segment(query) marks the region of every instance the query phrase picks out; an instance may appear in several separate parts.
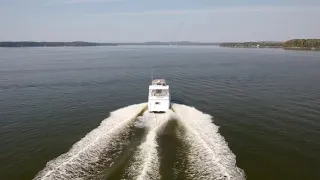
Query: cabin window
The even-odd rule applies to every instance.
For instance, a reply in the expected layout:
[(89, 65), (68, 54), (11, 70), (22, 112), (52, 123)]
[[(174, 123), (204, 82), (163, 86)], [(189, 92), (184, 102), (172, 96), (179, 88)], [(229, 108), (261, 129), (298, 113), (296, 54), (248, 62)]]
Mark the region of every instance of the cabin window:
[(169, 93), (169, 91), (165, 89), (154, 89), (156, 90), (151, 90), (151, 96), (167, 96)]

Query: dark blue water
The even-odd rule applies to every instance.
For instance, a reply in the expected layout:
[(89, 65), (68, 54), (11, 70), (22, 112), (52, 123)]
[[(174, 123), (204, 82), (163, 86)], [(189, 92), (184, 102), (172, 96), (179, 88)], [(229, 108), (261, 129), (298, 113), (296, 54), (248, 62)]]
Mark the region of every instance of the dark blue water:
[[(203, 112), (214, 116), (214, 124), (220, 126), (219, 132), (225, 139), (230, 149), (236, 157), (236, 165), (244, 171), (248, 179), (269, 180), (320, 179), (319, 167), (320, 163), (320, 52), (310, 52), (264, 49), (229, 49), (213, 47), (131, 47), (120, 46), (118, 47), (57, 48), (34, 48), (0, 49), (0, 179), (31, 179), (46, 166), (47, 162), (68, 151), (72, 145), (98, 126), (102, 120), (108, 117), (110, 112), (137, 103), (146, 102), (151, 72), (157, 77), (165, 78), (170, 84), (173, 102), (195, 107)], [(160, 154), (167, 151), (168, 157), (175, 158), (184, 145), (174, 138), (163, 137), (159, 141), (159, 145), (173, 144), (171, 149), (161, 149)], [(162, 175), (166, 177), (167, 170), (162, 170)], [(175, 163), (165, 160), (170, 164)]]

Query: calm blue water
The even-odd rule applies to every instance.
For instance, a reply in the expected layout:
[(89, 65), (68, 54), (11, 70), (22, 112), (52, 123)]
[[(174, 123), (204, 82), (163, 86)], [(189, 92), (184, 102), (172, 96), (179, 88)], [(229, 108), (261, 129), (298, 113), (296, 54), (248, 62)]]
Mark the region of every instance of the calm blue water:
[[(220, 126), (219, 133), (224, 138), (232, 152), (236, 157), (236, 165), (243, 170), (248, 179), (269, 180), (320, 179), (319, 167), (320, 163), (320, 52), (291, 51), (267, 49), (230, 49), (214, 47), (148, 47), (120, 46), (116, 47), (52, 48), (32, 48), (0, 49), (0, 179), (20, 180), (34, 178), (38, 172), (45, 168), (47, 162), (68, 151), (72, 145), (98, 126), (102, 120), (108, 117), (110, 112), (127, 106), (147, 101), (147, 94), (152, 70), (155, 77), (166, 78), (170, 85), (173, 100), (178, 103), (194, 107), (203, 112), (212, 115), (214, 124)], [(165, 159), (176, 158), (180, 163), (179, 153), (186, 157), (187, 147), (172, 135), (167, 137), (160, 136), (158, 140), (160, 156), (164, 151), (164, 161), (169, 166), (175, 163)], [(161, 177), (170, 177), (171, 170), (161, 167)], [(119, 178), (122, 171), (118, 170), (114, 179)], [(100, 179), (108, 179), (105, 175), (103, 178), (90, 177)], [(137, 145), (144, 140), (136, 140)], [(174, 176), (176, 180), (181, 176)], [(182, 173), (181, 177), (187, 178)]]

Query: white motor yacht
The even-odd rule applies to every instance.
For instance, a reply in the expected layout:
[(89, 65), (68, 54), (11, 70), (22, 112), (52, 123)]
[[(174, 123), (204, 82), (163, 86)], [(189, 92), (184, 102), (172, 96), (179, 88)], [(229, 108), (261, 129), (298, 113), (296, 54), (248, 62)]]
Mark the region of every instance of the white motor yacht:
[(149, 112), (165, 112), (169, 110), (170, 108), (170, 98), (169, 85), (167, 85), (165, 80), (163, 79), (154, 79), (149, 87), (148, 107)]

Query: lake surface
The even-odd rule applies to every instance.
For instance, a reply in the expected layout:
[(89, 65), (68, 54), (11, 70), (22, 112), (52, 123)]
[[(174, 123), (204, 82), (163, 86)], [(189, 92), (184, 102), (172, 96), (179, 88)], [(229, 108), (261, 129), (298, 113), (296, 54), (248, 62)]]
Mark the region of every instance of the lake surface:
[[(37, 178), (41, 179), (43, 174), (54, 173), (57, 169), (70, 174), (54, 175), (61, 178), (77, 177), (82, 173), (87, 179), (115, 179), (135, 177), (145, 169), (131, 174), (130, 169), (136, 167), (154, 168), (155, 174), (154, 179), (190, 179), (201, 176), (207, 179), (213, 173), (216, 178), (227, 179), (227, 174), (234, 179), (241, 179), (243, 175), (250, 180), (315, 180), (320, 179), (320, 52), (287, 51), (278, 49), (232, 49), (213, 47), (203, 47), (120, 46), (116, 47), (48, 48), (0, 48), (0, 179), (20, 180)], [(165, 123), (162, 131), (157, 132), (154, 124), (149, 127), (139, 127), (135, 124), (127, 125), (123, 119), (137, 115), (147, 99), (151, 70), (155, 77), (165, 78), (169, 83), (176, 113), (180, 113), (179, 117)], [(111, 119), (107, 119), (111, 112), (123, 107)], [(201, 171), (195, 168), (197, 163), (206, 163)], [(68, 150), (76, 143), (74, 148), (76, 156), (68, 156), (74, 152)], [(122, 134), (110, 129), (119, 126)], [(156, 131), (150, 142), (146, 138)], [(123, 126), (117, 125), (116, 117)], [(81, 163), (86, 163), (80, 172)], [(143, 143), (148, 145), (148, 149), (144, 149)], [(139, 118), (129, 123), (139, 122)], [(205, 114), (213, 115), (211, 123), (210, 117)], [(94, 133), (85, 136), (94, 129)], [(57, 161), (50, 161), (58, 157)], [(65, 165), (57, 167), (59, 163)]]

